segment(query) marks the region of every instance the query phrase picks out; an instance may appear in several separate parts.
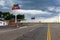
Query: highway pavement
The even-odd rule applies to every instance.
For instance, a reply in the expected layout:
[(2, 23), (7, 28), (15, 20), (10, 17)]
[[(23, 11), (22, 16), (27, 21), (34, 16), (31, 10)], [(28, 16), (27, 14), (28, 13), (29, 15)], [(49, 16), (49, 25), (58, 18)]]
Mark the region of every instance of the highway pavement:
[(51, 36), (51, 40), (60, 40), (60, 24), (50, 24)]
[(18, 28), (11, 29), (10, 27), (10, 29), (6, 28), (8, 29), (0, 29), (0, 40), (60, 40), (60, 24), (49, 24), (45, 23), (47, 24), (35, 24), (27, 26), (26, 25), (22, 27)]

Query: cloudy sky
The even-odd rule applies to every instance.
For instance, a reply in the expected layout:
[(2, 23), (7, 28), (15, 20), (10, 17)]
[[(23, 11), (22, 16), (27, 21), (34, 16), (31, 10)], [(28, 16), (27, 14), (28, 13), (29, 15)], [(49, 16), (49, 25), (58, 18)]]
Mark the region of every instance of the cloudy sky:
[[(0, 11), (8, 11), (12, 13), (13, 11), (13, 14), (16, 14), (14, 15), (19, 14), (24, 14), (26, 19), (30, 19), (32, 17), (36, 17), (37, 21), (39, 19), (40, 21), (40, 19), (45, 21), (52, 22), (58, 22), (58, 20), (60, 20), (59, 17), (60, 19), (60, 0), (0, 0)], [(13, 3), (18, 3), (21, 9), (19, 10), (12, 11), (11, 8), (11, 7)], [(59, 22), (60, 22), (60, 21), (59, 21)]]

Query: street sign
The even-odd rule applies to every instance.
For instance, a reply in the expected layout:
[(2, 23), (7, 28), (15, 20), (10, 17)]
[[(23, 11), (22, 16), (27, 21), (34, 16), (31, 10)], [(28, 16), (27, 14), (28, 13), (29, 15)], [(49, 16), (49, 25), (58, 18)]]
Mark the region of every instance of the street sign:
[(13, 10), (16, 10), (20, 9), (19, 4), (12, 4), (14, 5), (10, 8)]
[[(11, 11), (12, 9), (14, 13), (15, 10), (19, 10), (20, 9), (19, 4), (16, 3), (15, 2), (11, 8)], [(15, 23), (17, 23), (17, 15), (15, 13)]]

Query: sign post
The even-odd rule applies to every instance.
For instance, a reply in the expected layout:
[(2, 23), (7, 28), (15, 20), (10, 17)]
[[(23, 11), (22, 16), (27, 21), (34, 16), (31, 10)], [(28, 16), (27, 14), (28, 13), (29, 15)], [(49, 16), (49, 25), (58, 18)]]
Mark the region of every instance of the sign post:
[[(11, 9), (13, 10), (14, 14), (15, 12), (15, 11), (20, 9), (19, 5), (15, 3), (15, 5), (14, 3)], [(17, 13), (13, 15), (15, 15), (15, 22), (17, 25)], [(17, 26), (18, 28), (18, 25)]]
[(17, 15), (15, 15), (15, 23), (17, 23)]

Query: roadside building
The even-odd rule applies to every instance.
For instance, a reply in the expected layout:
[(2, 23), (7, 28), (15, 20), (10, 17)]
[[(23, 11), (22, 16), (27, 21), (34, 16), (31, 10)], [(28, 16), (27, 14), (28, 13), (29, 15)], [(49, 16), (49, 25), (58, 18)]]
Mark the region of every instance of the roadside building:
[(8, 25), (7, 21), (5, 20), (3, 19), (5, 18), (0, 18), (0, 26), (4, 26)]

